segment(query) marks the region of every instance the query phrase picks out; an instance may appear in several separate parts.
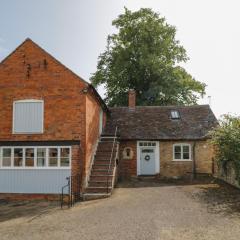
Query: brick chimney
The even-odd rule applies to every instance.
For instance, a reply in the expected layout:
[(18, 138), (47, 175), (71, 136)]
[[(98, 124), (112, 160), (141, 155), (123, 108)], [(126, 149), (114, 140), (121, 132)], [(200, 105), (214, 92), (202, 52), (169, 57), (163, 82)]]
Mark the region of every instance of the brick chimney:
[(131, 89), (130, 89), (128, 93), (128, 100), (129, 108), (135, 108), (136, 104), (136, 94), (135, 90)]

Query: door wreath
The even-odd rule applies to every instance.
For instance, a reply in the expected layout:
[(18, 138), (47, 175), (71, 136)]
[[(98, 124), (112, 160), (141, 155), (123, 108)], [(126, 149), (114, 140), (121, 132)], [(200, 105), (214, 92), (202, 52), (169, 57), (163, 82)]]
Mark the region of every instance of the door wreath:
[(151, 160), (150, 159), (150, 156), (148, 155), (146, 155), (144, 159), (147, 161)]

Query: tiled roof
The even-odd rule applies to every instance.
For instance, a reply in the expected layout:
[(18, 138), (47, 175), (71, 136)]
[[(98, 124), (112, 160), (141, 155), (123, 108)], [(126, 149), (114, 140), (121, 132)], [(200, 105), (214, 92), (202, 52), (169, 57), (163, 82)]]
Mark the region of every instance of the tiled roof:
[[(114, 134), (115, 127), (118, 126), (118, 133), (121, 139), (158, 140), (167, 140), (202, 139), (206, 138), (209, 131), (218, 124), (217, 120), (209, 106), (210, 105), (198, 105), (194, 106), (138, 106), (134, 109), (126, 107), (118, 107), (110, 108), (111, 114), (108, 119), (106, 125), (104, 132), (105, 135), (110, 135)], [(171, 110), (177, 110), (180, 115), (180, 119), (171, 119)]]

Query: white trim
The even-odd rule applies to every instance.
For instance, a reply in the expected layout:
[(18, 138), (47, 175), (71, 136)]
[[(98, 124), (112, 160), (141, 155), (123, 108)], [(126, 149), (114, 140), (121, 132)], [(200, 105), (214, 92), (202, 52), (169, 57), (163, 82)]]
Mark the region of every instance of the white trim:
[[(160, 172), (160, 152), (159, 141), (137, 141), (137, 175), (141, 175), (141, 163), (140, 158), (141, 152), (141, 148), (146, 148), (155, 149), (155, 174), (159, 174)], [(141, 145), (139, 144), (144, 142), (153, 143), (157, 144), (154, 146), (139, 146)]]
[(103, 111), (101, 107), (100, 106), (99, 117), (99, 137), (102, 133), (103, 127)]
[(171, 119), (180, 119), (180, 114), (178, 110), (171, 110)]
[(156, 144), (156, 151), (155, 156), (156, 160), (155, 164), (156, 174), (159, 174), (160, 172), (160, 150), (159, 141), (157, 141)]
[[(185, 161), (186, 162), (191, 162), (192, 160), (191, 144), (187, 143), (176, 143), (174, 144), (173, 145), (172, 152), (173, 156), (173, 160), (171, 161), (181, 162)], [(181, 159), (175, 159), (175, 146), (180, 146), (181, 148)], [(183, 146), (188, 146), (189, 148), (189, 159), (183, 159)]]
[[(31, 135), (38, 134), (43, 134), (44, 132), (44, 100), (34, 99), (26, 99), (24, 100), (19, 100), (13, 101), (13, 107), (12, 124), (12, 134), (27, 134)], [(15, 118), (15, 104), (18, 103), (42, 103), (42, 128), (40, 132), (15, 132), (15, 124), (14, 126)]]
[[(42, 170), (49, 169), (71, 169), (72, 155), (72, 151), (71, 146), (2, 146), (4, 147), (0, 147), (0, 170), (7, 169), (16, 169), (14, 170), (21, 169), (25, 169), (23, 170), (32, 169), (44, 169)], [(50, 167), (48, 166), (49, 158), (48, 154), (49, 152), (49, 148), (57, 148), (58, 150), (58, 160), (57, 167)], [(19, 148), (23, 149), (23, 166), (20, 167), (14, 166), (14, 150), (15, 148)], [(60, 165), (60, 159), (61, 161), (60, 154), (60, 149), (63, 148), (69, 148), (69, 165), (67, 168), (66, 166), (62, 167)], [(37, 166), (37, 149), (39, 148), (45, 148), (46, 150), (46, 166)], [(34, 167), (29, 167), (25, 166), (26, 156), (25, 152), (26, 148), (33, 148), (34, 150)], [(3, 154), (3, 149), (11, 149), (11, 164), (10, 168), (9, 166), (4, 167), (2, 164)]]

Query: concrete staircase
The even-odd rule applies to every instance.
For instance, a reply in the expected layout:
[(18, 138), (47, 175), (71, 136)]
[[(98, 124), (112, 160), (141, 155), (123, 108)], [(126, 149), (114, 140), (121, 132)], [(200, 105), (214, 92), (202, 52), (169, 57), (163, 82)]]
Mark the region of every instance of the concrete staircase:
[(118, 151), (119, 145), (116, 138), (107, 136), (102, 136), (98, 145), (94, 160), (92, 167), (91, 172), (88, 183), (83, 195), (83, 200), (90, 200), (94, 199), (103, 198), (110, 196), (114, 187), (115, 180), (116, 176), (116, 171), (118, 155)]

